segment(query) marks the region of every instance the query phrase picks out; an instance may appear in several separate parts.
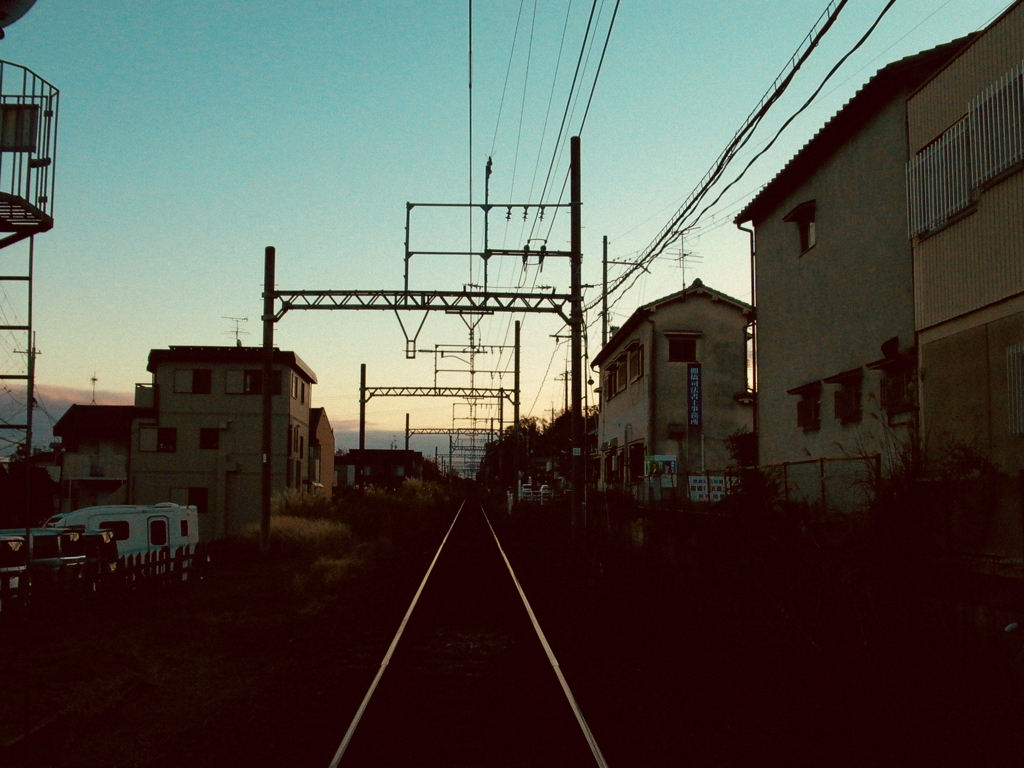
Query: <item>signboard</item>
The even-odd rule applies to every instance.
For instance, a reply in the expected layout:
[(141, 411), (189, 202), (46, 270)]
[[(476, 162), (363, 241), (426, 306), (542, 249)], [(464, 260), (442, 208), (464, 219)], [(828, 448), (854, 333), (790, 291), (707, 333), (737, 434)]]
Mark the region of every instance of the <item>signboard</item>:
[(726, 491), (726, 478), (722, 475), (710, 475), (709, 478), (710, 485), (709, 490), (709, 497), (711, 502), (719, 502), (724, 498)]
[(647, 476), (674, 475), (677, 471), (677, 460), (675, 455), (647, 455), (645, 458), (645, 473)]
[(650, 488), (675, 488), (677, 484), (676, 478), (677, 468), (677, 460), (675, 455), (645, 455), (645, 474), (650, 480)]
[(689, 492), (690, 500), (694, 502), (708, 502), (707, 480), (706, 476), (702, 475), (689, 475)]
[(702, 398), (701, 363), (689, 363), (687, 371), (688, 413), (688, 418), (687, 422), (690, 427), (702, 427)]

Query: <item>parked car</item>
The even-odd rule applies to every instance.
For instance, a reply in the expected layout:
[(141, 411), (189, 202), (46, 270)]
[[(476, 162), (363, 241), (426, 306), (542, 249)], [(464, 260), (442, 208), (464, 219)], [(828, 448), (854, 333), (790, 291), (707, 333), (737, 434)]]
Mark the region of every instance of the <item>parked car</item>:
[(20, 535), (7, 533), (0, 534), (0, 611), (4, 608), (5, 603), (9, 602), (11, 596), (15, 596), (26, 575), (27, 565), (27, 549), (23, 530)]
[(81, 535), (80, 531), (40, 528), (0, 530), (0, 537), (21, 537), (25, 553), (27, 574), (34, 588), (68, 588), (76, 586), (85, 578), (87, 557), (81, 553), (77, 543)]
[(113, 530), (108, 529), (100, 530), (80, 530), (76, 527), (67, 529), (78, 533), (78, 537), (66, 543), (65, 550), (70, 554), (86, 556), (86, 569), (85, 578), (92, 583), (94, 589), (106, 579), (116, 572), (119, 560), (119, 554)]

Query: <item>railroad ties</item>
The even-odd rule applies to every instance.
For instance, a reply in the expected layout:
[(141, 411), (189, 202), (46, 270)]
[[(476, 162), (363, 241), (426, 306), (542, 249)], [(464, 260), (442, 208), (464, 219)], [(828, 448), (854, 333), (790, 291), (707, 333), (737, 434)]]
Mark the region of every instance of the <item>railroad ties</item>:
[(604, 759), (578, 707), (482, 507), (467, 501), (457, 514), (401, 624), (362, 703), (335, 754), (330, 767), (419, 765), (562, 766), (605, 766)]

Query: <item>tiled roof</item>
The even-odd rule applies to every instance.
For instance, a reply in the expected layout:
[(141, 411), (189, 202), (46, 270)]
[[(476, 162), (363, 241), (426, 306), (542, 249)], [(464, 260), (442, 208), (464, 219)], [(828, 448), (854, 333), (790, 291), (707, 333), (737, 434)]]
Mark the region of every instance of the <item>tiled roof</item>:
[(910, 93), (958, 54), (977, 37), (977, 32), (894, 62), (879, 70), (788, 162), (735, 217), (734, 222), (738, 224), (757, 219), (771, 212), (781, 199), (787, 195), (898, 95)]

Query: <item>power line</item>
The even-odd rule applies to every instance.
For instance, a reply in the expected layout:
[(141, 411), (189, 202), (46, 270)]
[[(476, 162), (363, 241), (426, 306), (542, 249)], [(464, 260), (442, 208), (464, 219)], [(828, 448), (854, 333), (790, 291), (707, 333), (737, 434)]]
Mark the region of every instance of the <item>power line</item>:
[[(797, 73), (831, 28), (849, 0), (832, 0), (829, 4), (772, 85), (729, 142), (687, 200), (636, 261), (635, 265), (616, 279), (608, 292), (615, 292), (654, 257), (659, 254), (675, 236), (685, 218), (691, 214), (721, 177), (738, 152), (745, 146), (770, 109), (786, 91)], [(595, 304), (587, 305), (587, 309), (596, 308)]]

